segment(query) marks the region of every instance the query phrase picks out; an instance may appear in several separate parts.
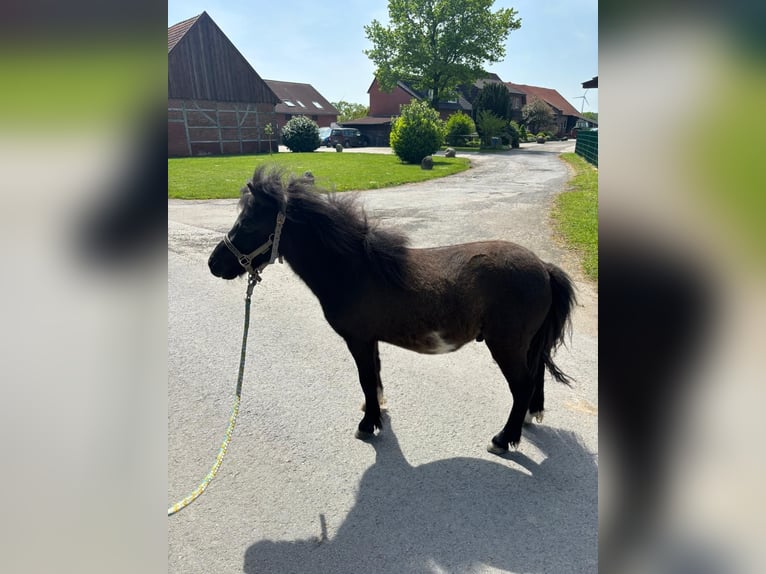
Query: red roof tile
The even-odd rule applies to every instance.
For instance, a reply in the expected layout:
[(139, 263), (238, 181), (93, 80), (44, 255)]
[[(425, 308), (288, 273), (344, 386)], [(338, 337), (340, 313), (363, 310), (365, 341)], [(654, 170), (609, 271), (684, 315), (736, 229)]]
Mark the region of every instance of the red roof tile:
[(168, 28), (168, 54), (182, 38), (205, 12), (178, 23)]

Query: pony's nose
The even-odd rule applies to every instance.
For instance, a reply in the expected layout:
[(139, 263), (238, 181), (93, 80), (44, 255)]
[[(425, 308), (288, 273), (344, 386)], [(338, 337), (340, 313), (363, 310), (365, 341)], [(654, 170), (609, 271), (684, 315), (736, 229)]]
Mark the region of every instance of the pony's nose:
[(221, 243), (219, 243), (208, 258), (208, 266), (212, 274), (217, 277), (221, 277), (221, 272), (219, 268), (219, 259), (220, 259), (217, 255), (221, 247)]

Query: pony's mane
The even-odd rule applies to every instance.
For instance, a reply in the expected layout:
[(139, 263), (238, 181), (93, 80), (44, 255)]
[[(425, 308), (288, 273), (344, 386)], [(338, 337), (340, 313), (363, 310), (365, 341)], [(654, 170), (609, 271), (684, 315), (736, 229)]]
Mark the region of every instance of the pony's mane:
[(246, 208), (253, 196), (248, 187), (264, 194), (277, 204), (279, 209), (284, 211), (288, 221), (309, 227), (324, 247), (339, 257), (369, 268), (382, 279), (401, 286), (404, 282), (405, 264), (409, 240), (403, 233), (380, 227), (377, 221), (369, 219), (356, 194), (350, 193), (330, 193), (316, 186), (309, 178), (292, 176), (285, 178), (283, 170), (260, 167), (256, 171), (251, 182), (241, 191), (240, 208)]

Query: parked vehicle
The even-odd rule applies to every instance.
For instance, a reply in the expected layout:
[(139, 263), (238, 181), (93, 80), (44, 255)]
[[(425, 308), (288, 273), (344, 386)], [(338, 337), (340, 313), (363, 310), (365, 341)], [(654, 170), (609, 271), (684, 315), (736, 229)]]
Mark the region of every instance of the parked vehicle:
[(330, 146), (329, 142), (329, 138), (332, 131), (331, 127), (320, 127), (319, 130), (320, 145), (329, 147)]
[(331, 132), (326, 144), (328, 147), (332, 147), (340, 143), (344, 148), (353, 147), (363, 147), (368, 145), (368, 140), (357, 128), (332, 128)]

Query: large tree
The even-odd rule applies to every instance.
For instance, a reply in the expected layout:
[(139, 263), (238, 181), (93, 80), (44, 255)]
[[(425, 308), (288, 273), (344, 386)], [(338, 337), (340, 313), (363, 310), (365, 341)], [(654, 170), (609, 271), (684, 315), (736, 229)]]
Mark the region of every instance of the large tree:
[(534, 134), (555, 128), (555, 120), (554, 113), (550, 106), (541, 99), (534, 97), (526, 105), (522, 107), (522, 117), (527, 129)]
[(431, 105), (435, 108), (439, 100), (452, 94), (457, 86), (472, 83), (485, 74), (483, 64), (498, 62), (505, 58), (505, 42), (510, 32), (521, 27), (521, 20), (513, 8), (491, 10), (494, 0), (388, 0), (389, 26), (384, 26), (375, 19), (365, 29), (366, 35), (374, 47), (364, 52), (375, 63), (378, 82), (384, 91), (391, 91), (398, 81), (404, 81), (418, 90), (430, 93)]
[(511, 95), (506, 85), (502, 83), (487, 83), (479, 93), (473, 103), (474, 111), (474, 119), (478, 119), (480, 112), (486, 110), (491, 112), (498, 117), (508, 120), (511, 120)]
[(347, 102), (343, 100), (331, 103), (338, 111), (339, 113), (337, 121), (340, 122), (348, 121), (367, 116), (369, 109), (369, 107), (362, 104)]

